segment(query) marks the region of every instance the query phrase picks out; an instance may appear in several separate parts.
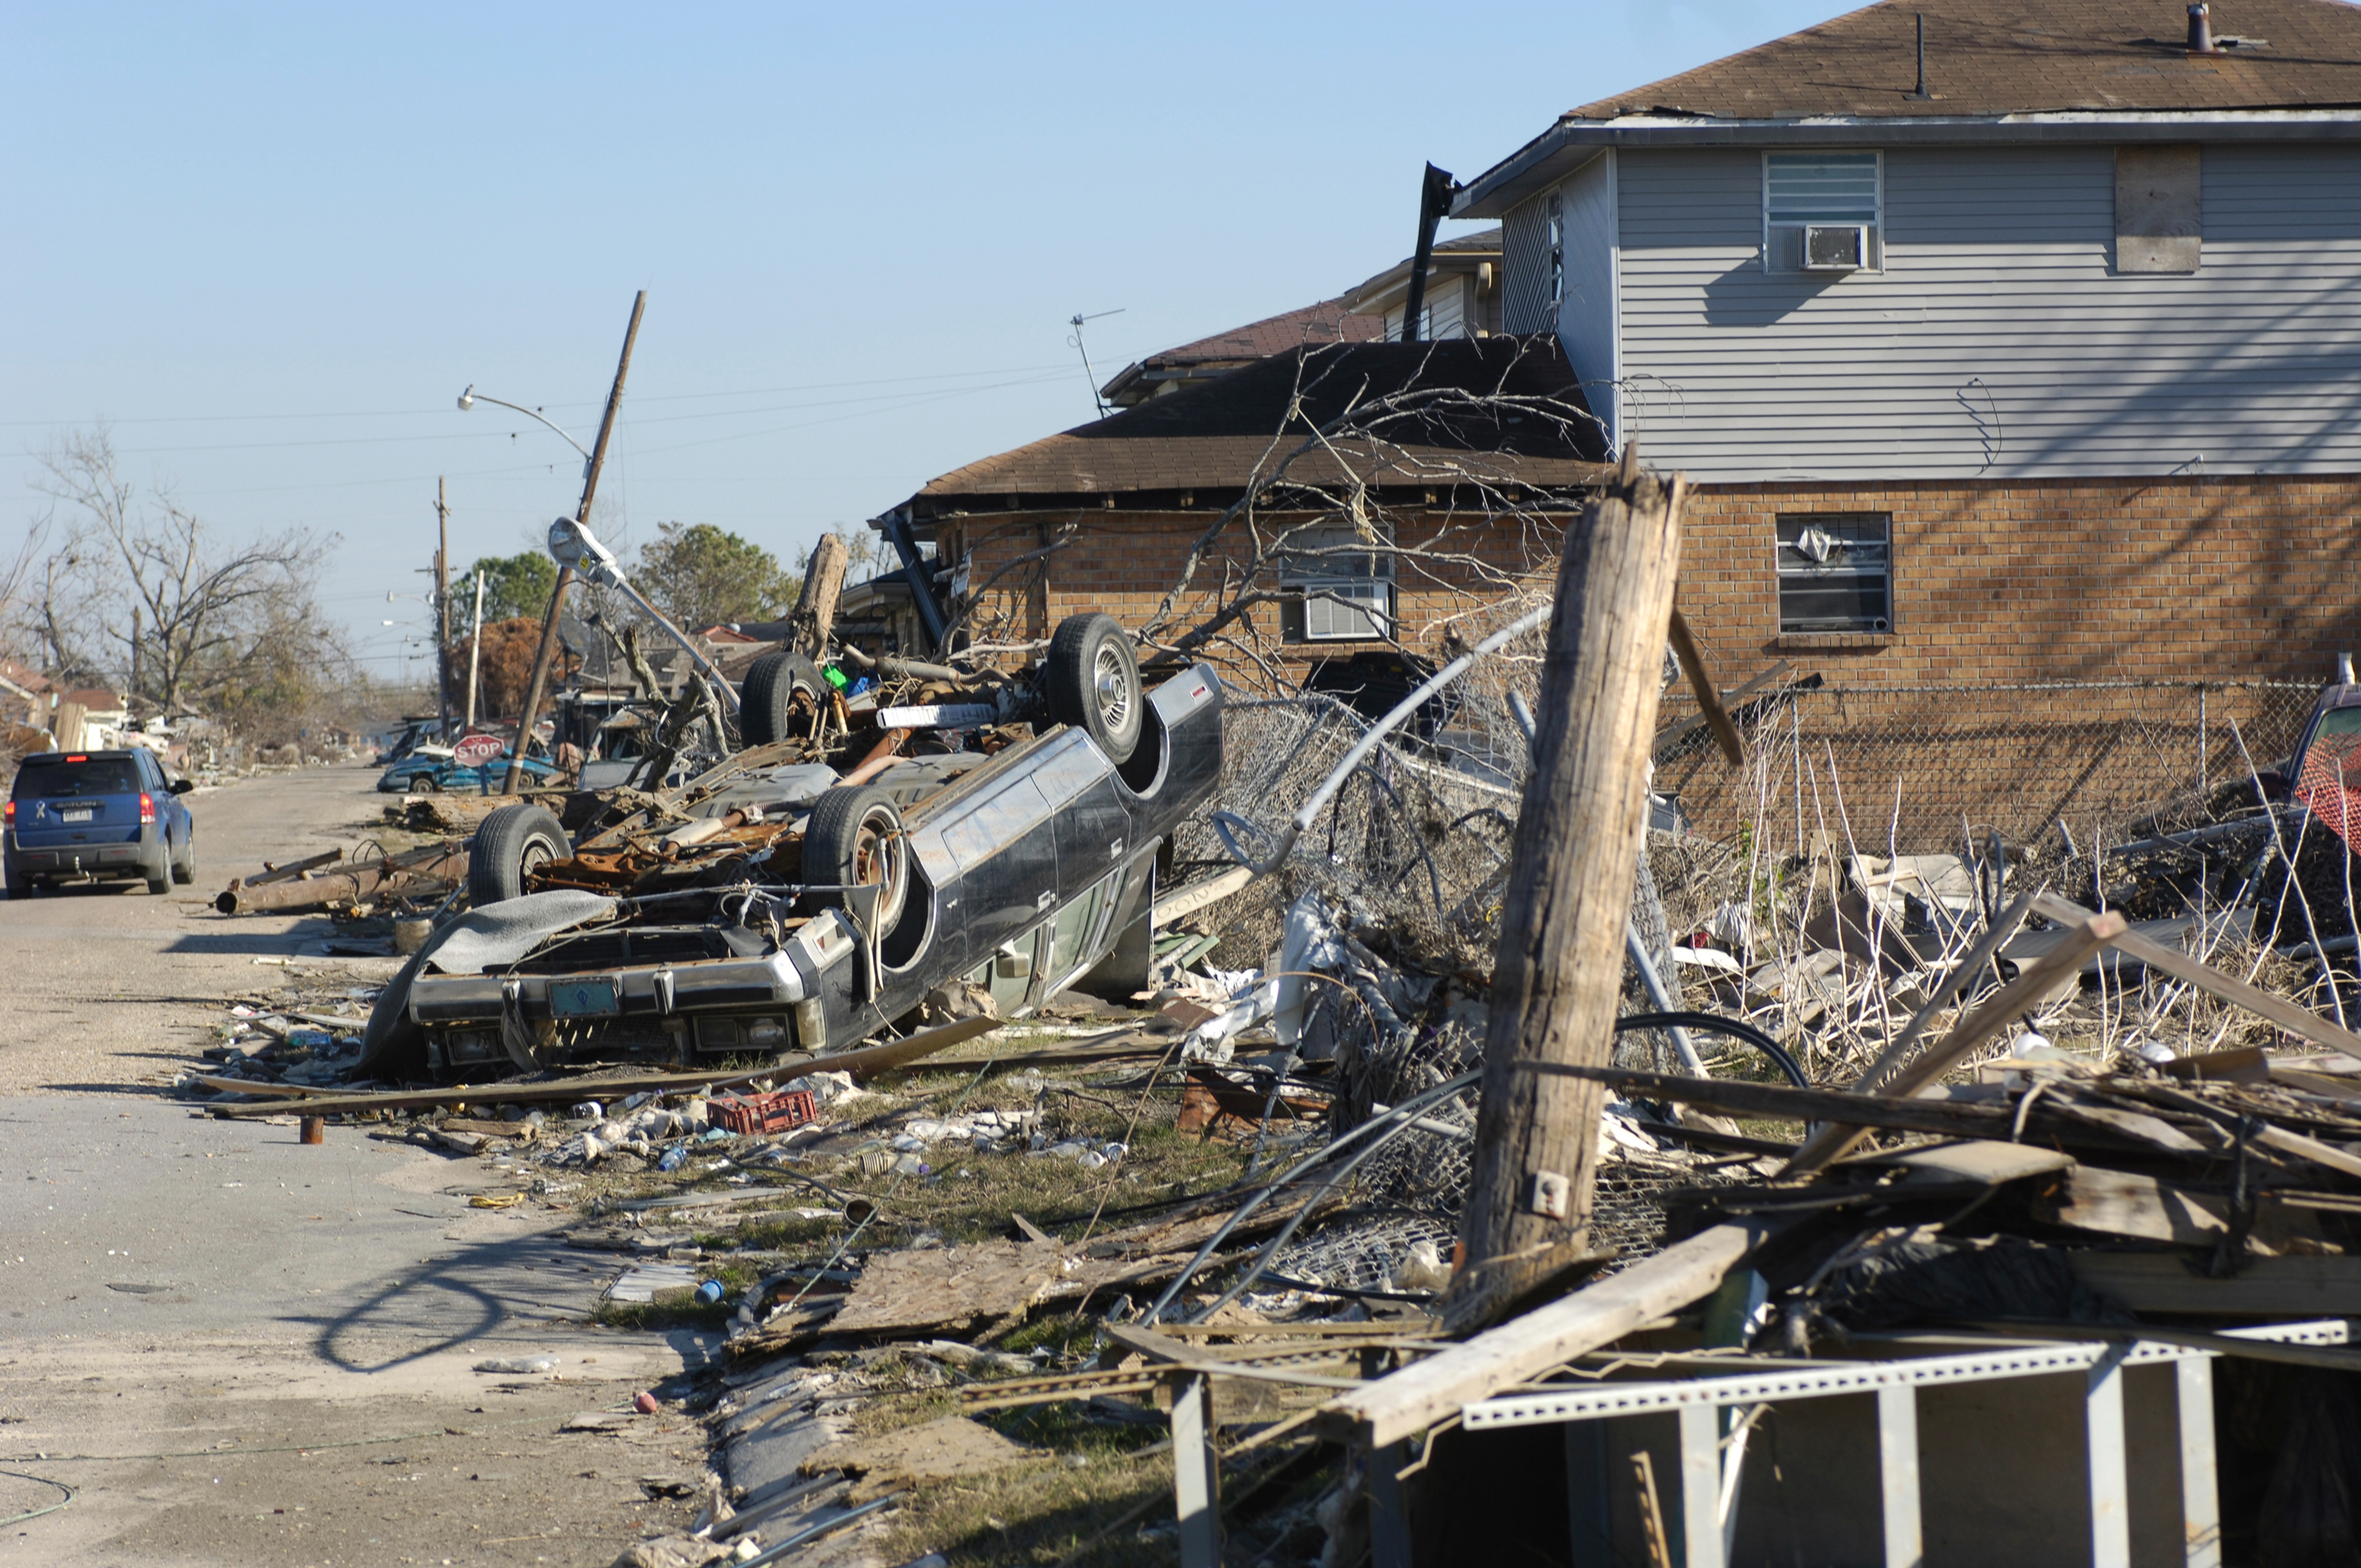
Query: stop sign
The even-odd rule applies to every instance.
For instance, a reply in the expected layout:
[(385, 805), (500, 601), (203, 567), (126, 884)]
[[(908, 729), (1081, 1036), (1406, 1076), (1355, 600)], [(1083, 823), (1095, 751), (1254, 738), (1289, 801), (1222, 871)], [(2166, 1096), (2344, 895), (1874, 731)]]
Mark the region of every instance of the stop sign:
[(473, 733), (463, 737), (453, 747), (456, 761), (470, 765), (479, 765), (501, 755), (506, 750), (506, 743), (498, 736), (481, 733)]

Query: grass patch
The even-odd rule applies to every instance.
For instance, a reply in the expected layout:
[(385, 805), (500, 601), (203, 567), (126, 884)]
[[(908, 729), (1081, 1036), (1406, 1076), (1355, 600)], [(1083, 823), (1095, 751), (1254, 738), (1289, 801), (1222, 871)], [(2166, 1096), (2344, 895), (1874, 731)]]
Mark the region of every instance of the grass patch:
[(742, 1292), (758, 1280), (756, 1272), (747, 1265), (726, 1258), (708, 1261), (697, 1270), (701, 1279), (720, 1281), (724, 1291), (720, 1301), (709, 1304), (697, 1300), (692, 1290), (668, 1291), (651, 1302), (600, 1301), (592, 1313), (592, 1321), (603, 1327), (640, 1332), (663, 1332), (679, 1329), (718, 1331), (728, 1328)]

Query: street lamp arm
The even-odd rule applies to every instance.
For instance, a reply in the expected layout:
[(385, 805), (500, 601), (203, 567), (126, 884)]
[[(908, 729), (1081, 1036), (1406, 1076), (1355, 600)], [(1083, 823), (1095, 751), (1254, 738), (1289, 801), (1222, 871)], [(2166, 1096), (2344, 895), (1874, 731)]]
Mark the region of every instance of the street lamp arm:
[(472, 384), (458, 398), (458, 407), (463, 411), (469, 411), (476, 402), (490, 403), (516, 411), (538, 422), (563, 438), (588, 461), (592, 455), (575, 437), (534, 410), (505, 400), (477, 392)]

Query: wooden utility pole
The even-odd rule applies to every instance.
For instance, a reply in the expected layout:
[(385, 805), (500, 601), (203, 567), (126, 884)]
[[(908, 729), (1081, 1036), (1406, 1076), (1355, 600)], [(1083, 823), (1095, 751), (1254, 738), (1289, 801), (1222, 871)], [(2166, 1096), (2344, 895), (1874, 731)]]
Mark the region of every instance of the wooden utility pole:
[[(518, 794), (523, 774), (523, 760), (545, 689), (555, 647), (560, 617), (572, 578), (570, 569), (560, 565), (544, 620), (502, 794)], [(632, 350), (644, 307), (645, 291), (637, 292), (618, 367), (588, 468), (575, 521), (586, 529), (625, 383)]]
[(438, 477), (436, 509), (438, 522), (438, 546), (435, 561), (435, 594), (438, 620), (438, 654), (437, 663), (438, 692), (438, 732), (445, 745), (452, 740), (449, 728), (451, 679), (450, 652), (451, 633), (449, 606), (447, 511), (445, 478)]
[(1685, 478), (1664, 482), (1640, 470), (1634, 445), (1626, 444), (1618, 478), (1567, 534), (1539, 690), (1538, 728), (1512, 851), (1492, 992), (1472, 1185), (1461, 1228), (1465, 1256), (1445, 1304), (1453, 1328), (1481, 1326), (1587, 1247), (1603, 1091), (1599, 1084), (1518, 1069), (1520, 1060), (1604, 1065), (1609, 1058), (1645, 800), (1645, 780), (1677, 570)]
[(808, 559), (794, 618), (793, 647), (815, 660), (824, 657), (848, 565), (849, 551), (843, 539), (833, 532), (822, 535)]

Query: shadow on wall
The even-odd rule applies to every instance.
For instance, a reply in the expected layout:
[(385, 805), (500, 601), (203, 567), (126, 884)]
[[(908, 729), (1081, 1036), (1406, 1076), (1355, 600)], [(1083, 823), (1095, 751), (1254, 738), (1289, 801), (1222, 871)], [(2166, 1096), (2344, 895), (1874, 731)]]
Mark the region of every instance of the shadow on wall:
[(1773, 326), (1823, 293), (1848, 274), (1837, 272), (1765, 272), (1758, 257), (1750, 257), (1704, 284), (1706, 325), (1714, 329)]

